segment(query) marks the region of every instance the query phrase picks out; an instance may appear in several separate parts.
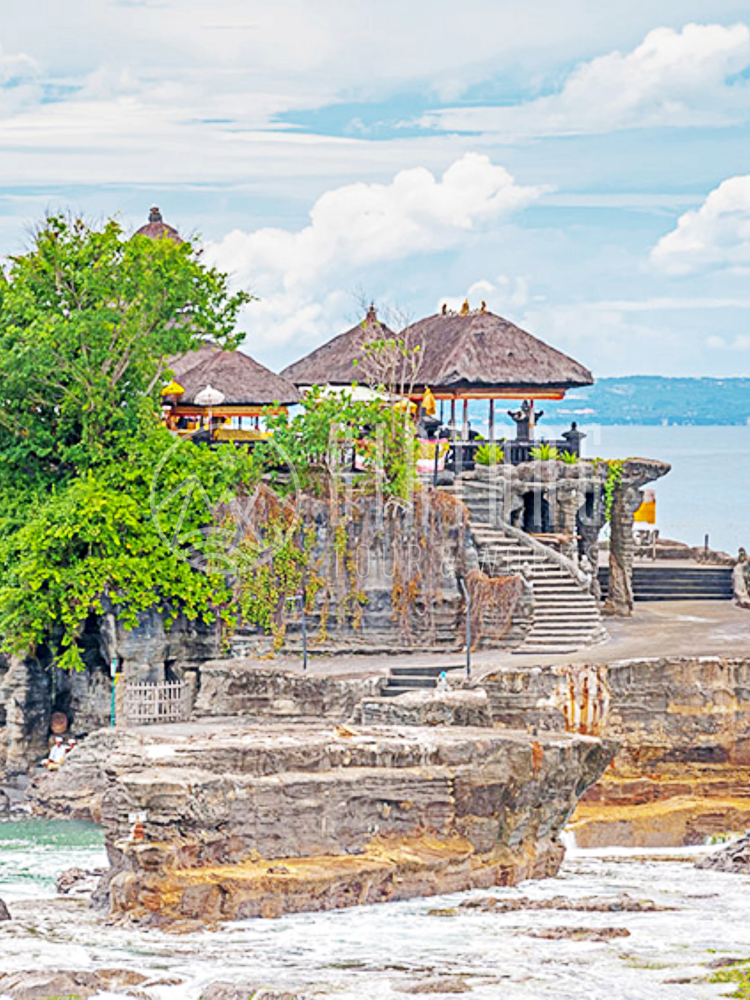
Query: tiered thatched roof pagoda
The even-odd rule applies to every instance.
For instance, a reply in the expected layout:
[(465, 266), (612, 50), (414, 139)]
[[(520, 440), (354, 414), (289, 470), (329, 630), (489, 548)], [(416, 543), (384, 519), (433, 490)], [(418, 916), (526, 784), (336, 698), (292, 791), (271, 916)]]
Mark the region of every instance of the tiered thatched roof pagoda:
[[(163, 398), (168, 411), (166, 418), (169, 427), (193, 431), (196, 422), (203, 426), (207, 415), (209, 431), (213, 432), (215, 425), (237, 417), (241, 425), (242, 417), (255, 418), (255, 426), (270, 406), (282, 408), (299, 402), (299, 394), (294, 384), (271, 371), (241, 351), (227, 351), (214, 344), (208, 343), (198, 349), (169, 359), (169, 366), (175, 382), (165, 388)], [(166, 238), (182, 243), (178, 230), (165, 223), (158, 208), (153, 207), (150, 211), (148, 224), (138, 229), (135, 235), (157, 240)], [(225, 427), (217, 432), (234, 441), (238, 433)], [(207, 404), (206, 395), (212, 401)]]
[(145, 236), (152, 239), (160, 239), (166, 237), (180, 243), (184, 242), (183, 241), (177, 230), (163, 221), (162, 215), (158, 207), (154, 206), (150, 209), (148, 223), (137, 230), (135, 236)]

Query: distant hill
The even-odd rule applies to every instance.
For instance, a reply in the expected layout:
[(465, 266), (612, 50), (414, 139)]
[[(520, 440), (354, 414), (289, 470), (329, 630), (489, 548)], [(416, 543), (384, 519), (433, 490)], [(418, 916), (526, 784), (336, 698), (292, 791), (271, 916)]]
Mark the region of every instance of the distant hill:
[(570, 391), (560, 403), (544, 403), (545, 421), (564, 423), (575, 420), (606, 425), (620, 424), (655, 425), (750, 425), (750, 378), (675, 378), (656, 376), (629, 376), (620, 378), (600, 378), (593, 386)]

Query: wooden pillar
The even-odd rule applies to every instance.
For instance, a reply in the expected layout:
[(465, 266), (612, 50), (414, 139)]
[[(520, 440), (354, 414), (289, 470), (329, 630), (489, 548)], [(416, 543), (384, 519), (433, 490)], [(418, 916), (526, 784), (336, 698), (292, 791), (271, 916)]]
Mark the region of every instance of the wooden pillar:
[(494, 399), (489, 399), (489, 439), (490, 443), (493, 443), (495, 439), (494, 412)]
[(466, 397), (463, 402), (463, 429), (462, 436), (465, 441), (469, 439), (469, 416), (468, 412), (469, 406), (469, 401)]
[(450, 421), (451, 427), (455, 427), (455, 397), (452, 397), (451, 400)]

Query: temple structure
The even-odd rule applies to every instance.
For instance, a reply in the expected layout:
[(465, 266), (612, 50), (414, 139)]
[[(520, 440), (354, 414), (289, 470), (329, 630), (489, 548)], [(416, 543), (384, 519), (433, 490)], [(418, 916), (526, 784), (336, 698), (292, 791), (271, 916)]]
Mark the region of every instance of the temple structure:
[(205, 345), (199, 349), (170, 359), (170, 368), (175, 381), (165, 387), (164, 402), (167, 408), (166, 419), (169, 427), (188, 436), (200, 430), (209, 431), (214, 441), (251, 441), (258, 438), (261, 418), (270, 411), (279, 411), (298, 402), (299, 394), (293, 383), (271, 371), (241, 351), (226, 351), (215, 345)]
[[(168, 367), (173, 379), (162, 390), (165, 422), (170, 429), (184, 436), (202, 435), (211, 440), (240, 442), (257, 440), (263, 434), (260, 425), (262, 417), (271, 410), (279, 411), (299, 401), (299, 393), (293, 383), (274, 373), (241, 351), (228, 351), (209, 341), (198, 349), (168, 359)], [(150, 209), (148, 223), (137, 230), (134, 235), (157, 240), (166, 238), (181, 243), (183, 239), (175, 228), (165, 223), (157, 206)]]
[(139, 236), (144, 236), (153, 239), (169, 238), (181, 244), (183, 241), (177, 230), (173, 227), (165, 223), (159, 208), (155, 206), (152, 206), (149, 213), (148, 223), (138, 229), (134, 235)]
[[(516, 420), (516, 446), (509, 447), (509, 460), (515, 463), (528, 460), (536, 424), (535, 400), (561, 400), (569, 389), (593, 384), (593, 376), (587, 368), (509, 321), (486, 310), (485, 304), (473, 311), (466, 302), (460, 312), (446, 310), (421, 320), (397, 335), (380, 322), (372, 306), (363, 323), (334, 338), (284, 370), (282, 374), (300, 387), (316, 384), (345, 385), (384, 375), (380, 380), (389, 388), (420, 403), (429, 391), (435, 399), (450, 401), (450, 429), (469, 446), (469, 402), (476, 400), (489, 401), (489, 439), (495, 441), (495, 401), (500, 400), (523, 401)], [(387, 358), (388, 350), (368, 347), (379, 340), (398, 337), (401, 344), (396, 360)], [(554, 444), (562, 450), (576, 451), (582, 435)], [(462, 406), (462, 430), (456, 426), (456, 403)]]

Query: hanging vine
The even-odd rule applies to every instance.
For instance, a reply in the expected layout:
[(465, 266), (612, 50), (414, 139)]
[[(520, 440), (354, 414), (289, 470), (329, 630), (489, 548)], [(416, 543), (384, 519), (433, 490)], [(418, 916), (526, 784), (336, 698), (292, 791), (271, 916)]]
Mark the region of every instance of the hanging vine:
[(607, 461), (607, 473), (604, 485), (604, 502), (605, 520), (610, 523), (614, 504), (615, 494), (617, 488), (621, 482), (623, 473), (624, 461), (620, 459)]
[(504, 638), (510, 630), (515, 616), (523, 599), (524, 591), (523, 582), (519, 576), (489, 577), (479, 569), (471, 571), (467, 576), (466, 582), (471, 604), (472, 648), (476, 648), (483, 637), (488, 635), (495, 640)]

